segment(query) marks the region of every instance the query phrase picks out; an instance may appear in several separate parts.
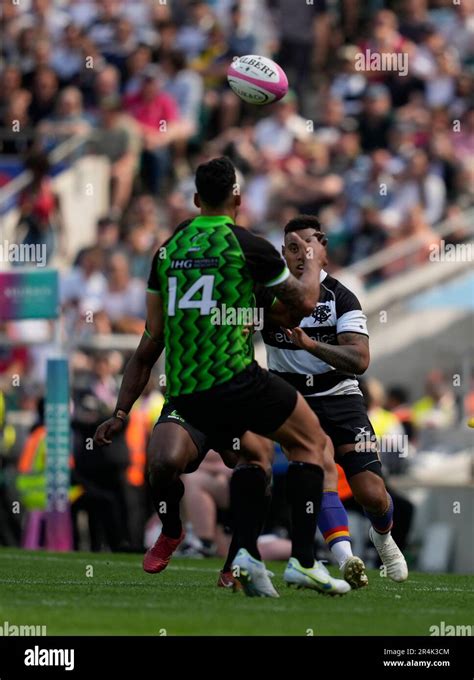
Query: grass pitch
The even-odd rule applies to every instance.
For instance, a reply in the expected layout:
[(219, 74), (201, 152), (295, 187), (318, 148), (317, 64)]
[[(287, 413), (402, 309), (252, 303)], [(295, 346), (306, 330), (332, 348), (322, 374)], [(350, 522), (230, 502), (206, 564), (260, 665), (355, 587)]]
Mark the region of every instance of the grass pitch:
[(47, 625), (47, 635), (317, 635), (429, 635), (431, 625), (466, 625), (471, 621), (474, 604), (472, 577), (459, 575), (435, 575), (412, 573), (406, 583), (398, 584), (380, 576), (377, 571), (368, 571), (370, 587), (335, 598), (319, 595), (313, 591), (288, 589), (282, 579), (285, 563), (267, 563), (275, 574), (274, 582), (280, 593), (280, 599), (246, 598), (243, 593), (233, 593), (219, 589), (215, 585), (221, 561), (216, 559), (197, 560), (173, 559), (167, 569), (159, 575), (149, 575), (142, 571), (140, 555), (74, 553), (66, 554), (0, 549), (0, 624), (19, 625)]

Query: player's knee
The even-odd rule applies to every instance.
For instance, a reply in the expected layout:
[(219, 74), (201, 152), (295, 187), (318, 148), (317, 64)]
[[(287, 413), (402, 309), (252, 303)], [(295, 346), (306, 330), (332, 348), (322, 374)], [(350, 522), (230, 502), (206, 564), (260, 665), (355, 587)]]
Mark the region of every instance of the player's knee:
[(164, 452), (165, 451), (160, 452), (156, 455), (151, 457), (149, 465), (149, 477), (152, 484), (159, 481), (165, 481), (170, 482), (179, 477), (179, 475), (183, 473), (186, 466), (186, 462), (180, 452), (171, 450)]
[(387, 505), (387, 493), (383, 482), (380, 478), (379, 480), (372, 480), (363, 485), (359, 488), (354, 490), (354, 497), (357, 502), (370, 512), (376, 514), (382, 514), (386, 511)]

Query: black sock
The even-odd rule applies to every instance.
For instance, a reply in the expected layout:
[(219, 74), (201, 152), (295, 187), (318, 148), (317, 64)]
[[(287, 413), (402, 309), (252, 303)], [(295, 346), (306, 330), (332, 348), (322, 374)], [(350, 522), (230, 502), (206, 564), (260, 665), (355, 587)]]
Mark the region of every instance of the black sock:
[(288, 468), (287, 475), (287, 497), (291, 512), (292, 528), (292, 557), (296, 558), (304, 568), (311, 568), (314, 563), (314, 542), (318, 516), (322, 499), (324, 473), (322, 468), (318, 465), (307, 463), (291, 462)]
[(222, 569), (223, 572), (227, 572), (231, 570), (232, 562), (239, 548), (238, 543), (236, 531), (234, 530), (227, 554), (226, 560)]
[[(256, 559), (261, 559), (257, 546), (257, 539), (261, 530), (265, 516), (267, 501), (266, 491), (267, 487), (267, 476), (265, 472), (260, 466), (251, 464), (239, 466), (235, 469), (230, 482), (230, 491), (231, 507), (234, 529), (234, 534), (231, 546), (237, 552), (240, 548), (244, 548)], [(226, 566), (229, 570), (233, 557), (228, 565), (230, 550)]]
[(182, 525), (180, 517), (180, 503), (185, 491), (184, 485), (179, 477), (173, 481), (165, 488), (161, 488), (156, 483), (153, 492), (153, 504), (162, 523), (163, 527), (162, 531), (164, 535), (170, 538), (179, 538), (182, 531)]
[[(225, 563), (222, 569), (223, 572), (227, 572), (231, 570), (232, 562), (241, 546), (238, 543), (237, 534), (235, 530), (234, 530)], [(270, 508), (272, 497), (270, 479), (267, 475), (267, 485), (265, 495), (262, 520), (259, 534), (261, 533), (265, 520)]]

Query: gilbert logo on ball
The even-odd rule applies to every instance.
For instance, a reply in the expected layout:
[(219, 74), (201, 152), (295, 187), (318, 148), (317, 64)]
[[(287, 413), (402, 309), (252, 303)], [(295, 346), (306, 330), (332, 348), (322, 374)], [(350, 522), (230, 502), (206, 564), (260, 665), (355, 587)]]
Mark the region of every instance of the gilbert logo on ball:
[(228, 70), (227, 76), (230, 87), (241, 99), (250, 104), (263, 105), (280, 100), (288, 92), (288, 80), (286, 74), (280, 66), (270, 59), (259, 55), (245, 55), (234, 59)]

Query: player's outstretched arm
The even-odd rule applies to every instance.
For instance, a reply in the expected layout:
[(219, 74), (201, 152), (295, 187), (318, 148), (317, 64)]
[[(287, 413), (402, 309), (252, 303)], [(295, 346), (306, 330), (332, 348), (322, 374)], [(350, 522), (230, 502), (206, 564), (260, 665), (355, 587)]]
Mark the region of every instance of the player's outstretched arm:
[(346, 373), (353, 373), (357, 375), (361, 375), (367, 370), (370, 360), (369, 339), (366, 335), (348, 332), (337, 335), (338, 345), (332, 345), (315, 341), (306, 334), (302, 328), (294, 328), (292, 329), (285, 329), (285, 332), (294, 344), (310, 353), (336, 369)]
[(146, 329), (136, 350), (127, 364), (120, 388), (115, 411), (113, 416), (104, 422), (98, 427), (94, 436), (94, 442), (100, 446), (111, 444), (113, 436), (122, 430), (126, 422), (127, 415), (135, 402), (143, 391), (149, 380), (152, 368), (164, 349), (161, 299), (155, 294), (147, 293), (147, 318)]

